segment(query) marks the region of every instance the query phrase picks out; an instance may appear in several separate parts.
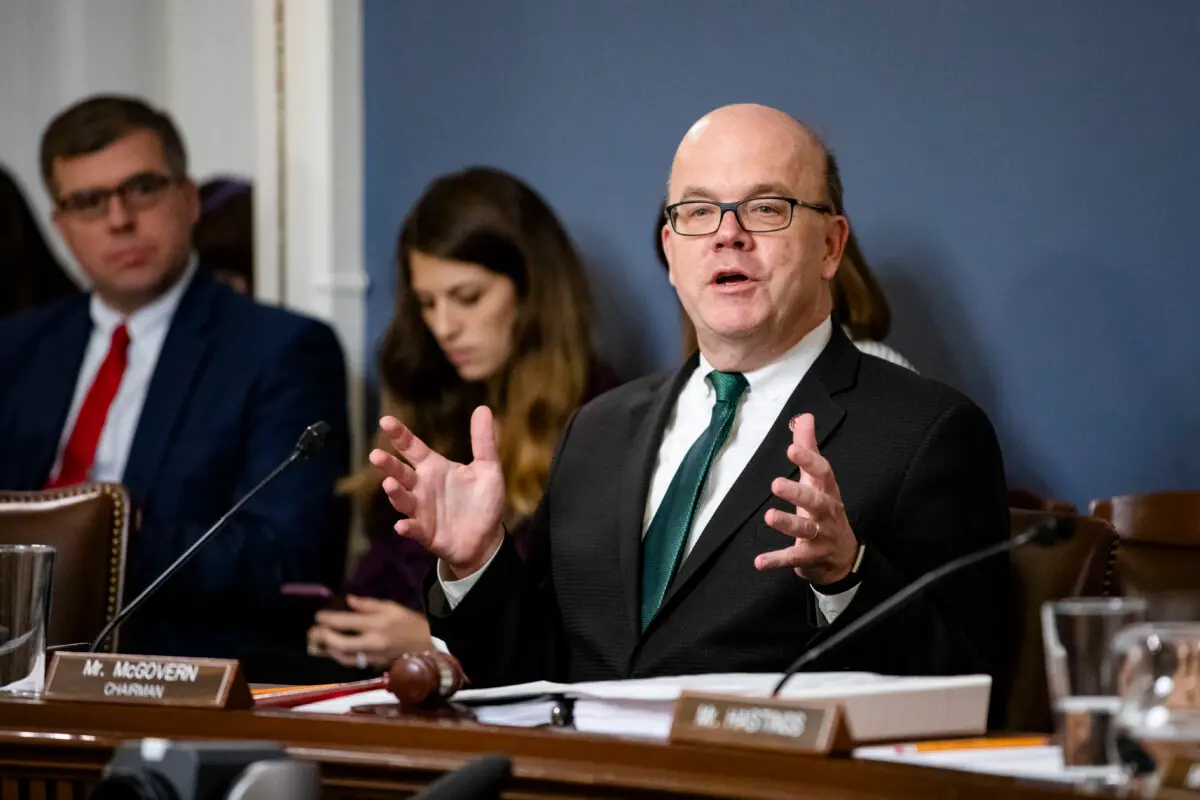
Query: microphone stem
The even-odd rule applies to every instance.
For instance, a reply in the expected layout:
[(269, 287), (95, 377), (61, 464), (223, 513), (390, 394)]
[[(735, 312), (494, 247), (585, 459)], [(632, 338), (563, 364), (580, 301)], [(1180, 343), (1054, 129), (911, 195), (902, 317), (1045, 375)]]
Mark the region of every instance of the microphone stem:
[(820, 644), (801, 655), (785, 672), (772, 691), (772, 696), (777, 696), (787, 681), (798, 671), (840, 644), (848, 638), (871, 626), (887, 615), (904, 605), (920, 594), (929, 586), (960, 569), (1004, 552), (1021, 546), (1037, 538), (1040, 532), (1037, 528), (986, 548), (951, 561), (927, 573), (885, 601), (877, 605)]
[(104, 628), (96, 639), (91, 644), (87, 652), (96, 652), (114, 629), (137, 609), (169, 579), (188, 563), (204, 544), (225, 526), (229, 519), (263, 488), (302, 455), (300, 449), (294, 449), (291, 454), (249, 492), (245, 495), (173, 563), (115, 616)]

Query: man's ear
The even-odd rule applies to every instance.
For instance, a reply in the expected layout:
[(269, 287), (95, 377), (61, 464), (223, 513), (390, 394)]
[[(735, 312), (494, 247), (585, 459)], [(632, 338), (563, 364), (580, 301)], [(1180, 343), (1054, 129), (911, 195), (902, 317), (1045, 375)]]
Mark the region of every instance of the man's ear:
[(184, 192), (188, 209), (188, 216), (190, 224), (194, 226), (199, 220), (201, 207), (198, 188), (194, 182), (189, 178), (185, 178), (180, 188)]
[(676, 285), (669, 244), (672, 232), (669, 225), (664, 223), (660, 232), (664, 255), (666, 258), (668, 266), (667, 270), (669, 283), (675, 288)]
[(849, 223), (846, 217), (839, 215), (831, 219), (826, 229), (826, 245), (827, 251), (822, 276), (825, 280), (832, 280), (837, 272), (844, 254), (849, 235)]
[(64, 229), (65, 221), (64, 213), (59, 208), (57, 183), (53, 174), (53, 168), (52, 166), (51, 175), (43, 181), (50, 200), (51, 208), (50, 220), (60, 235), (65, 237)]

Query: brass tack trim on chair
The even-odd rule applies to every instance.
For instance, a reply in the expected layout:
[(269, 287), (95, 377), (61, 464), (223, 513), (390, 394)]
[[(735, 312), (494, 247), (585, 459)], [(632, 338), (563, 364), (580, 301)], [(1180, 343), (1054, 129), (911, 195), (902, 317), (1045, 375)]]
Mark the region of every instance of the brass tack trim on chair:
[(121, 544), (121, 531), (124, 527), (126, 516), (126, 509), (121, 494), (106, 485), (103, 490), (113, 501), (113, 525), (110, 536), (112, 557), (111, 561), (110, 582), (106, 612), (106, 623), (111, 621), (118, 611), (116, 602), (119, 588), (116, 576), (119, 569)]
[(1114, 534), (1112, 540), (1112, 544), (1110, 548), (1104, 576), (1103, 593), (1104, 597), (1112, 596), (1112, 588), (1113, 580), (1117, 558), (1117, 553), (1120, 547), (1120, 538)]

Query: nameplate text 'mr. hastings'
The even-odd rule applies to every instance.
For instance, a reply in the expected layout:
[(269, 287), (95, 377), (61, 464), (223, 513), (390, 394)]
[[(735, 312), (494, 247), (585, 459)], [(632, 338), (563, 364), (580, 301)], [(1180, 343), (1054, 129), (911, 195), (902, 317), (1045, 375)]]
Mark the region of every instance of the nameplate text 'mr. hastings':
[(671, 742), (708, 743), (809, 753), (822, 755), (849, 748), (851, 743), (845, 727), (841, 707), (837, 702), (809, 700), (801, 701), (770, 697), (732, 696), (684, 692), (677, 701), (670, 737)]

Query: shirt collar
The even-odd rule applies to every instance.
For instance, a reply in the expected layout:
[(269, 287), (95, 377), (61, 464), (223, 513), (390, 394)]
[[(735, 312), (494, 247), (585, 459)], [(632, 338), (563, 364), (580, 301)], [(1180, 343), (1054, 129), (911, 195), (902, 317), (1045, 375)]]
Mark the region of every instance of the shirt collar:
[(123, 321), (127, 326), (131, 342), (137, 342), (139, 338), (169, 323), (184, 293), (191, 282), (198, 268), (198, 260), (194, 254), (190, 258), (184, 274), (170, 289), (150, 303), (127, 316), (105, 304), (94, 291), (90, 299), (90, 315), (95, 328), (109, 336)]
[[(783, 394), (790, 396), (799, 381), (813, 365), (830, 340), (832, 333), (832, 320), (827, 316), (823, 321), (776, 360), (756, 370), (744, 373), (748, 386), (748, 391), (766, 399), (777, 397)], [(701, 352), (697, 371), (700, 376), (707, 396), (714, 391), (710, 383), (703, 378), (714, 368)]]

